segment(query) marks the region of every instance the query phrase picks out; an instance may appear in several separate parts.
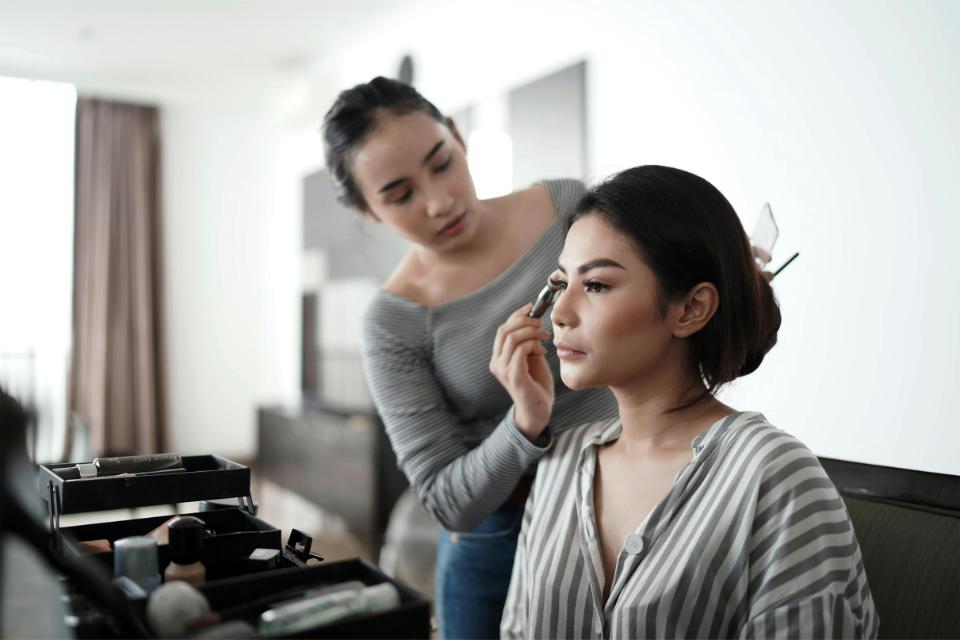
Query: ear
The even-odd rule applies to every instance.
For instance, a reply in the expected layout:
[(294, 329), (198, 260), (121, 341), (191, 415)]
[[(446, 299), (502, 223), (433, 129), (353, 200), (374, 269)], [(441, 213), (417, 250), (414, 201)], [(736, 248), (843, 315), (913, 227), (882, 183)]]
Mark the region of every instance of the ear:
[(465, 152), (466, 150), (466, 145), (453, 119), (449, 116), (445, 118), (445, 123), (448, 128), (456, 141), (458, 142)]
[(714, 284), (707, 282), (696, 284), (686, 295), (680, 303), (682, 305), (679, 315), (674, 323), (673, 336), (680, 338), (686, 338), (701, 330), (708, 323), (715, 313), (719, 305), (719, 293)]

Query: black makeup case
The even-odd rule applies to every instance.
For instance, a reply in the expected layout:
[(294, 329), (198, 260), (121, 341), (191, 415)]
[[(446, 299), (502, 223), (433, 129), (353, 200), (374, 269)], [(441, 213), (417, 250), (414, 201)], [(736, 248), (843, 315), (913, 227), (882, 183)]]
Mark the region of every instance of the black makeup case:
[[(204, 504), (208, 501), (230, 498), (237, 499), (237, 507), (213, 505), (218, 508), (189, 514), (202, 519), (208, 534), (204, 537), (203, 558), (210, 581), (237, 573), (233, 559), (246, 557), (257, 548), (283, 550), (280, 530), (256, 517), (250, 490), (250, 468), (214, 454), (181, 457), (184, 471), (159, 474), (130, 474), (81, 478), (76, 471), (78, 464), (56, 464), (38, 467), (38, 488), (48, 507), (52, 549), (61, 553), (79, 554), (76, 542), (107, 539), (111, 544), (124, 537), (145, 535), (170, 519), (173, 515), (129, 519), (68, 527), (60, 527), (60, 515), (199, 501)], [(112, 551), (88, 554), (112, 569)], [(161, 544), (158, 551), (161, 574), (169, 560), (167, 544)]]
[[(206, 582), (199, 588), (224, 620), (243, 620), (255, 626), (259, 615), (276, 604), (342, 582), (359, 581), (368, 586), (390, 581), (400, 593), (401, 605), (388, 611), (363, 615), (286, 637), (351, 638), (428, 638), (430, 634), (430, 602), (409, 587), (387, 576), (372, 564), (356, 559), (307, 566), (307, 559), (323, 559), (311, 550), (312, 539), (294, 528), (285, 546), (281, 540), (281, 531), (256, 517), (250, 490), (250, 468), (215, 455), (181, 456), (183, 471), (157, 474), (130, 474), (81, 478), (76, 463), (39, 466), (37, 486), (48, 508), (52, 553), (97, 563), (105, 575), (112, 575), (113, 552), (81, 553), (76, 542), (107, 539), (111, 544), (122, 537), (145, 535), (174, 516), (170, 515), (120, 520), (61, 528), (60, 515), (198, 501), (206, 510), (190, 514), (204, 521), (203, 561), (207, 571)], [(114, 628), (87, 603), (83, 590), (67, 582), (74, 618), (90, 618), (72, 630), (80, 637), (115, 637)], [(281, 552), (275, 564), (266, 571), (241, 560), (257, 548), (277, 549)], [(144, 600), (128, 600), (130, 614), (142, 622), (141, 627), (149, 635)], [(158, 545), (158, 565), (161, 576), (169, 560), (168, 545)], [(224, 499), (236, 499), (238, 506), (223, 506)]]

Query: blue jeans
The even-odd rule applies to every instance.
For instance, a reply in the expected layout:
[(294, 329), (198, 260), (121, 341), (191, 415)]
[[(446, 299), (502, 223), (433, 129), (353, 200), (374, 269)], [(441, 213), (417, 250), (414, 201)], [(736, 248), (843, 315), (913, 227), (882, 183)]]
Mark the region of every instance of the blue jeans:
[(523, 506), (508, 503), (489, 516), (470, 532), (456, 532), (442, 531), (439, 544), (435, 580), (435, 606), (441, 639), (453, 640), (499, 638), (499, 626), (510, 580), (523, 513)]

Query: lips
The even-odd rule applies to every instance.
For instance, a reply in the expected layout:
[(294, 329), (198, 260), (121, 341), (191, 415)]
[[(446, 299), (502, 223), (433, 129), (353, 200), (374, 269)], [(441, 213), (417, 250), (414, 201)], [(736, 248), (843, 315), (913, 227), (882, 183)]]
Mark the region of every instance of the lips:
[(562, 360), (573, 360), (587, 356), (585, 352), (577, 349), (566, 343), (560, 340), (555, 340), (554, 345), (556, 349), (558, 357)]
[(438, 231), (436, 235), (451, 236), (456, 236), (463, 228), (463, 224), (466, 213), (457, 216), (457, 217)]

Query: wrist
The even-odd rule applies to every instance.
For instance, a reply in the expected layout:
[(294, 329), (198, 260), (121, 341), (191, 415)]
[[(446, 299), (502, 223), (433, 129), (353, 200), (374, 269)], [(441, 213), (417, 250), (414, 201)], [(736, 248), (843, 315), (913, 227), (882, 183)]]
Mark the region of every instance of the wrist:
[(526, 439), (532, 443), (536, 444), (538, 440), (544, 432), (548, 423), (546, 419), (539, 419), (524, 415), (519, 412), (515, 412), (514, 417), (514, 423), (516, 427)]

